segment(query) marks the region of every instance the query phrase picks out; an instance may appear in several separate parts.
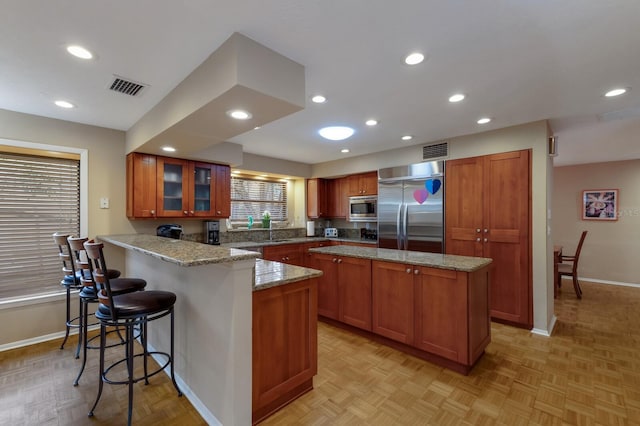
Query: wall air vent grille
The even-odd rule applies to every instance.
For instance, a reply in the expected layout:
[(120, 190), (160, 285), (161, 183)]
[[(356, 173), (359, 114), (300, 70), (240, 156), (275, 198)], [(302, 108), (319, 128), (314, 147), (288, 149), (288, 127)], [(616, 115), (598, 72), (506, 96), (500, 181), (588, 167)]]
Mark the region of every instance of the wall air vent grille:
[(439, 158), (443, 158), (448, 156), (448, 142), (443, 142), (441, 143), (431, 145), (423, 146), (423, 160), (431, 160)]
[(118, 76), (114, 76), (113, 80), (109, 86), (109, 90), (132, 96), (140, 96), (145, 88), (149, 86), (147, 85), (128, 80)]

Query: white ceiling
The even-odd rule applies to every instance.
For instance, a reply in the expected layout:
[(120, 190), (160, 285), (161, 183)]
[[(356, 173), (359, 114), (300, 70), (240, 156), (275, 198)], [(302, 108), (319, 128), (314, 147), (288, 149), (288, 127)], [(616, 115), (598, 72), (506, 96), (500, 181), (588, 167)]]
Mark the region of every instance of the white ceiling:
[[(623, 128), (639, 129), (640, 103), (640, 1), (636, 0), (448, 0), (369, 0), (171, 1), (167, 0), (105, 1), (59, 0), (3, 0), (0, 16), (0, 108), (122, 130), (129, 129), (236, 31), (305, 66), (307, 97), (320, 92), (328, 98), (327, 104), (317, 105), (307, 101), (306, 109), (229, 140), (243, 145), (246, 152), (313, 164), (346, 157), (339, 149), (350, 148), (349, 157), (408, 145), (399, 138), (406, 133), (415, 136), (408, 144), (419, 144), (548, 118), (559, 137), (560, 151), (556, 165), (640, 157), (634, 138), (637, 133), (617, 132), (622, 141), (607, 138), (607, 130)], [(106, 90), (114, 74), (150, 85), (141, 97), (134, 98)], [(316, 129), (329, 124), (353, 125), (357, 134), (344, 142), (328, 142), (317, 136)], [(66, 45), (81, 44), (97, 54), (97, 59), (84, 62), (65, 53)], [(427, 61), (410, 68), (402, 63), (404, 55), (415, 50), (425, 53)], [(604, 98), (602, 93), (618, 85), (633, 89), (619, 98)], [(65, 111), (52, 104), (61, 97), (79, 107)], [(453, 105), (446, 100), (455, 92), (465, 92), (467, 100)], [(475, 121), (482, 116), (493, 117), (492, 123), (480, 127)], [(370, 129), (363, 124), (367, 118), (379, 119), (379, 125)]]

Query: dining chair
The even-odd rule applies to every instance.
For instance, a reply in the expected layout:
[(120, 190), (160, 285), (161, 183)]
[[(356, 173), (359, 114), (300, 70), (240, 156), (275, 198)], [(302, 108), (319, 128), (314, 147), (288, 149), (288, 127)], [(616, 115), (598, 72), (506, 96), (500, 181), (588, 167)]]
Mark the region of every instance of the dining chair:
[(578, 267), (579, 259), (582, 247), (588, 231), (584, 230), (582, 233), (574, 255), (568, 256), (562, 255), (558, 264), (557, 281), (561, 287), (561, 280), (562, 276), (568, 276), (572, 278), (574, 289), (578, 299), (582, 299), (582, 291), (578, 279), (577, 271)]

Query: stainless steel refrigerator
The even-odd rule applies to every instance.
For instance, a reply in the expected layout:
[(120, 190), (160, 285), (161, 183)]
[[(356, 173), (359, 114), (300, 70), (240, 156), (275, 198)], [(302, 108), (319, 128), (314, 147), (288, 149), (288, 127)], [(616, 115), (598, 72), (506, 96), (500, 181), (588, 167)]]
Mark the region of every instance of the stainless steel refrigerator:
[(444, 161), (433, 161), (398, 167), (379, 169), (378, 196), (378, 247), (383, 248), (429, 252), (444, 253)]

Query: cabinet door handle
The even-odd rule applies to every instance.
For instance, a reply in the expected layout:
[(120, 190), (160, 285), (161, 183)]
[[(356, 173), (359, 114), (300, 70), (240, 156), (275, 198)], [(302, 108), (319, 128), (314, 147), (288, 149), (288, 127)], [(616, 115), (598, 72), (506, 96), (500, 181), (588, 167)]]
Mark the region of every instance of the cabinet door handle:
[(338, 263), (340, 263), (338, 264), (342, 263), (342, 259), (338, 259), (337, 262)]
[(485, 243), (488, 242), (488, 238), (484, 238), (484, 241)]
[(479, 237), (475, 240), (478, 242), (482, 241), (481, 240), (481, 238)]
[(486, 227), (484, 230), (484, 233), (488, 233), (488, 229)]
[(478, 227), (476, 230), (477, 233), (480, 233), (481, 231), (480, 227), (479, 229)]
[(155, 210), (152, 210), (150, 211), (151, 215), (155, 216), (156, 212), (155, 214)]
[(333, 263), (337, 263), (337, 259), (335, 258), (333, 258), (332, 261)]
[(415, 275), (417, 275), (421, 272), (417, 269), (415, 269), (414, 272)]
[(217, 211), (217, 214), (220, 215), (221, 215), (221, 211)]
[(195, 212), (192, 210), (191, 212), (190, 210), (190, 215), (194, 215)]
[(188, 215), (188, 212), (187, 211), (183, 211), (183, 212), (184, 215)]
[(411, 273), (412, 271), (412, 269), (411, 268), (407, 268), (406, 271), (406, 273)]

